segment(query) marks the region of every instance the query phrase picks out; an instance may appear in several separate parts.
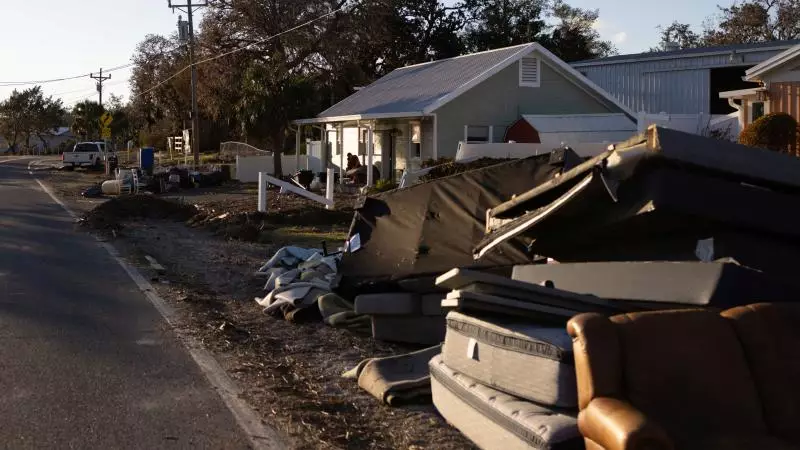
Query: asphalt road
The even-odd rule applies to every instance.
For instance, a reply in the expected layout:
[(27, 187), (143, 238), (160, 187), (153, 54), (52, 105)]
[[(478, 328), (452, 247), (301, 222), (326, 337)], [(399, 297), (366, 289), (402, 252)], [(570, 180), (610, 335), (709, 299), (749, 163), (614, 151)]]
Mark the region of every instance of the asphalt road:
[(131, 448), (151, 449), (170, 448), (248, 448), (248, 439), (211, 385), (154, 307), (147, 300), (120, 265), (91, 237), (75, 229), (72, 219), (39, 186), (27, 170), (28, 160), (7, 162), (0, 158), (0, 449)]

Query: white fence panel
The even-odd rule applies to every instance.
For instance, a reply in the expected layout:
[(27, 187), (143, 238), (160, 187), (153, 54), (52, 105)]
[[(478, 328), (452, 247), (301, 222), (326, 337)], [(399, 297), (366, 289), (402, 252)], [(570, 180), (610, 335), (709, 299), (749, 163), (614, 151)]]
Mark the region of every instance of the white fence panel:
[[(253, 156), (249, 157), (237, 157), (236, 164), (236, 171), (234, 178), (242, 182), (250, 183), (259, 181), (259, 172), (274, 173), (274, 161), (273, 156)], [(297, 158), (295, 155), (282, 155), (282, 170), (283, 174), (292, 174), (298, 171)], [(306, 155), (299, 156), (300, 165), (300, 169), (305, 169), (308, 163)]]
[(640, 113), (638, 123), (639, 131), (643, 132), (651, 125), (656, 125), (672, 129), (689, 133), (707, 136), (713, 135), (731, 140), (736, 140), (740, 131), (739, 128), (738, 113), (734, 113), (727, 115), (687, 114), (652, 114)]

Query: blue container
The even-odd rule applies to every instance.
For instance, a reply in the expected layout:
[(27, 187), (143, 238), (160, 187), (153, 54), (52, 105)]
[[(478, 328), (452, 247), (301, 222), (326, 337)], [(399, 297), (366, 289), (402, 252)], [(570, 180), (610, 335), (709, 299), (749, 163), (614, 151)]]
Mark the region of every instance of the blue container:
[(142, 147), (139, 154), (140, 167), (142, 171), (148, 174), (152, 174), (154, 169), (155, 159), (154, 148), (150, 147)]

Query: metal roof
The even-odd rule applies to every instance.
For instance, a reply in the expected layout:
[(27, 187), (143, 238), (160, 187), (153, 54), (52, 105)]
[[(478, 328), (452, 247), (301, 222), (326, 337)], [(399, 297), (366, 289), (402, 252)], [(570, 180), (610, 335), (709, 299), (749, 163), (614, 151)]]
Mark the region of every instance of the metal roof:
[(531, 44), (516, 46), (399, 68), (319, 114), (318, 118), (331, 117), (399, 113), (422, 112), (427, 108), (497, 66), (516, 56), (520, 52)]
[(576, 67), (587, 65), (620, 63), (633, 60), (654, 59), (664, 59), (683, 58), (711, 54), (719, 54), (733, 52), (733, 51), (740, 52), (755, 51), (773, 48), (778, 48), (787, 49), (793, 46), (800, 44), (800, 39), (793, 40), (758, 42), (760, 43), (739, 44), (711, 47), (693, 48), (669, 51), (655, 52), (645, 52), (634, 54), (618, 55), (609, 57), (579, 61), (570, 64)]
[(637, 126), (627, 115), (620, 113), (616, 114), (610, 113), (608, 114), (584, 114), (562, 115), (523, 115), (523, 118), (530, 124), (540, 133), (577, 133), (601, 131), (605, 132), (618, 131), (634, 132), (637, 131)]
[(787, 63), (794, 62), (800, 53), (800, 45), (796, 45), (781, 53), (751, 68), (746, 71), (746, 79), (749, 81), (753, 81), (758, 80), (758, 77), (766, 73), (776, 69), (786, 64)]

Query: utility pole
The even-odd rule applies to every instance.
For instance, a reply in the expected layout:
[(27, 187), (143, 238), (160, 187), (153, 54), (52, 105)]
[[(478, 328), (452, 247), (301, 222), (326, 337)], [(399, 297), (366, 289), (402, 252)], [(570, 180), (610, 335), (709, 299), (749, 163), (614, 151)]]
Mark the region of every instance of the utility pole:
[[(168, 6), (174, 10), (177, 9), (187, 13), (188, 25), (188, 45), (189, 61), (191, 68), (191, 108), (192, 130), (191, 146), (193, 154), (195, 167), (199, 169), (200, 159), (199, 155), (200, 145), (200, 131), (196, 89), (197, 85), (197, 71), (194, 62), (194, 37), (193, 14), (196, 9), (207, 6), (207, 0), (198, 0), (194, 3), (190, 0), (186, 0), (186, 4), (173, 4), (172, 0), (168, 0)], [(179, 20), (179, 35), (183, 29), (182, 20)]]
[(97, 81), (97, 90), (99, 94), (99, 103), (101, 107), (103, 104), (103, 94), (102, 96), (103, 83), (111, 78), (110, 74), (105, 77), (103, 75), (103, 69), (101, 68), (98, 76), (96, 76), (92, 73), (89, 77)]

